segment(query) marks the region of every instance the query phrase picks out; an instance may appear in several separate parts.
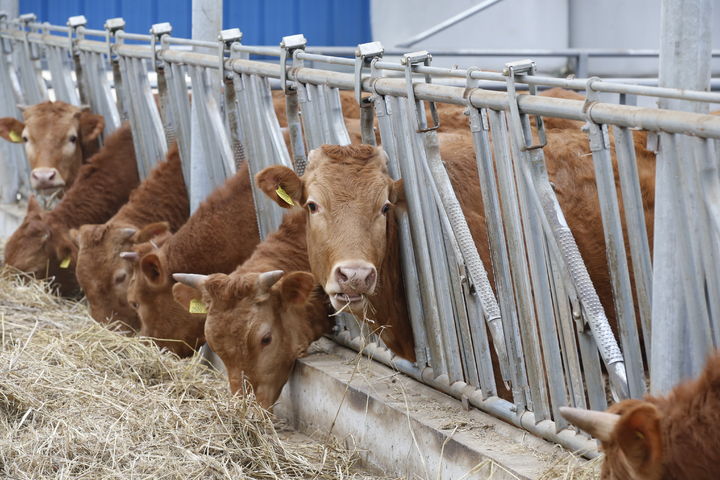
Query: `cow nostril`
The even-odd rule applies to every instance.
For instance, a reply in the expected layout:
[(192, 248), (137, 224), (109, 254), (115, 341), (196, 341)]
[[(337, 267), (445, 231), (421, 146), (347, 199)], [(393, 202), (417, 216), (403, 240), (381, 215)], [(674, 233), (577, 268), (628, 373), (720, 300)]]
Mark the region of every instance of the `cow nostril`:
[(34, 179), (39, 180), (38, 172), (37, 171), (33, 171), (31, 174), (31, 177)]
[(342, 270), (342, 268), (339, 268), (336, 272), (337, 278), (340, 283), (342, 283), (347, 282), (348, 278), (348, 277)]
[(56, 175), (56, 171), (52, 171), (48, 176), (48, 180), (50, 180), (54, 179), (55, 175)]
[(373, 268), (370, 272), (366, 277), (365, 281), (368, 288), (372, 288), (372, 287), (375, 283), (376, 276), (376, 272)]

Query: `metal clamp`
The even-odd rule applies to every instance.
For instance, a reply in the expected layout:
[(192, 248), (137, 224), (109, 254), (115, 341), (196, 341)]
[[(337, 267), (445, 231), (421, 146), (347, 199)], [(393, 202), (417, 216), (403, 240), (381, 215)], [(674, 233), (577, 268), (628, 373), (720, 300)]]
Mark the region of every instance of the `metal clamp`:
[(359, 44), (356, 49), (355, 54), (354, 87), (355, 98), (359, 105), (362, 106), (363, 102), (368, 103), (371, 101), (371, 97), (362, 98), (362, 74), (363, 68), (369, 66), (375, 58), (382, 58), (384, 52), (384, 48), (381, 43), (376, 41), (374, 42)]
[(287, 80), (287, 61), (289, 57), (293, 59), (293, 67), (297, 67), (302, 65), (302, 60), (295, 57), (295, 53), (298, 51), (304, 51), (307, 44), (306, 38), (301, 33), (296, 35), (284, 36), (280, 44), (281, 51), (280, 62), (281, 71), (280, 72), (280, 78), (281, 84), (286, 94), (292, 89)]
[[(412, 79), (413, 67), (418, 64), (430, 67), (433, 56), (427, 51), (418, 51), (404, 54), (401, 59), (401, 64), (405, 66), (405, 75), (407, 90), (408, 100), (414, 108), (416, 101), (414, 91), (414, 86)], [(433, 126), (424, 128), (425, 120), (422, 116), (418, 115), (418, 127), (416, 131), (420, 133), (439, 129), (440, 123), (435, 102), (431, 101), (429, 102)], [(425, 82), (428, 84), (432, 83), (431, 75), (426, 73), (425, 76)]]
[[(489, 122), (487, 115), (487, 110), (483, 108), (478, 108), (471, 104), (471, 100), (472, 92), (479, 88), (479, 84), (480, 80), (472, 77), (472, 73), (476, 71), (482, 71), (479, 67), (472, 66), (466, 70), (466, 87), (463, 95), (466, 100), (467, 106), (464, 113), (470, 117), (470, 130), (474, 132), (481, 130), (490, 131)], [(476, 116), (474, 111), (480, 111)]]
[(586, 119), (586, 123), (583, 127), (583, 131), (592, 131), (597, 130), (597, 135), (593, 134), (589, 135), (590, 141), (590, 149), (594, 152), (604, 149), (610, 149), (610, 141), (608, 132), (608, 128), (606, 124), (599, 125), (593, 121), (591, 111), (595, 104), (599, 103), (599, 94), (593, 87), (593, 82), (600, 81), (600, 77), (590, 77), (586, 83), (586, 98), (582, 110)]
[(152, 57), (152, 64), (154, 69), (157, 70), (159, 66), (157, 58), (157, 52), (156, 47), (159, 40), (162, 46), (162, 37), (166, 35), (170, 35), (172, 31), (172, 25), (168, 22), (161, 22), (163, 23), (153, 24), (148, 32), (151, 34), (151, 40), (150, 44)]
[(38, 17), (33, 13), (29, 13), (18, 16), (18, 21), (22, 28), (24, 32), (23, 40), (26, 45), (28, 50), (27, 50), (30, 60), (40, 60), (39, 46), (36, 46), (36, 50), (34, 53), (32, 43), (29, 42), (28, 34), (32, 31), (31, 23), (35, 23)]
[[(13, 50), (12, 44), (10, 40), (0, 36), (0, 46), (2, 50), (2, 54), (12, 54)], [(0, 11), (0, 25), (5, 25), (6, 29), (9, 24), (9, 15), (4, 11)]]
[(75, 57), (76, 43), (77, 40), (83, 38), (82, 32), (79, 29), (87, 24), (87, 19), (82, 15), (69, 17), (66, 25), (71, 28), (68, 32), (70, 47), (71, 54)]
[[(126, 23), (122, 17), (117, 17), (115, 18), (107, 19), (104, 24), (104, 28), (106, 32), (106, 44), (108, 52), (108, 58), (111, 59), (113, 58), (114, 54), (112, 47), (112, 43), (111, 39), (115, 38), (115, 34), (117, 31), (124, 30)], [(116, 39), (116, 43), (117, 41), (120, 39)]]
[[(517, 61), (506, 63), (503, 72), (506, 77), (508, 100), (510, 111), (510, 121), (515, 122), (515, 125), (522, 136), (522, 140), (520, 147), (522, 151), (532, 150), (544, 147), (547, 143), (543, 121), (541, 115), (534, 115), (536, 120), (539, 143), (533, 145), (532, 133), (528, 130), (522, 128), (522, 122), (520, 118), (519, 106), (517, 102), (518, 98), (515, 87), (515, 77), (518, 75), (535, 75), (536, 64), (531, 58)], [(537, 90), (534, 84), (528, 84), (529, 95), (536, 95)]]
[(232, 28), (230, 29), (222, 30), (218, 36), (219, 45), (218, 46), (219, 73), (220, 85), (223, 86), (226, 78), (225, 75), (225, 53), (229, 51), (232, 55), (232, 44), (242, 40), (243, 35), (239, 28)]

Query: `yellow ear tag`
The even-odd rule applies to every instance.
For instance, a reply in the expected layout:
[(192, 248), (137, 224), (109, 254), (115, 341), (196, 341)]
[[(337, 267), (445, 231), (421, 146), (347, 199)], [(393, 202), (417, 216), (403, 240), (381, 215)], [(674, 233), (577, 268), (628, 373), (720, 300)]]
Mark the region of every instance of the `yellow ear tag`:
[(192, 299), (190, 302), (189, 307), (189, 311), (190, 313), (201, 314), (206, 314), (207, 310), (205, 304), (200, 300), (196, 299)]
[(277, 195), (288, 204), (291, 206), (294, 206), (294, 203), (292, 199), (288, 193), (280, 186), (276, 189), (276, 191)]
[(9, 136), (12, 142), (17, 143), (22, 143), (23, 141), (22, 137), (17, 133), (14, 131), (10, 131), (9, 134)]
[(59, 266), (59, 267), (63, 269), (67, 269), (69, 266), (71, 262), (71, 257), (69, 256), (62, 260), (62, 261)]

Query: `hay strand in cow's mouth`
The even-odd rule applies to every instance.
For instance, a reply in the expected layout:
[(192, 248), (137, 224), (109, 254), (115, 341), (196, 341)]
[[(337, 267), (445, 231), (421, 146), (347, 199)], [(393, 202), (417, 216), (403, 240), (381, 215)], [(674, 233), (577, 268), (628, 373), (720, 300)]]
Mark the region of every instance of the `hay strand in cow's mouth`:
[(276, 428), (277, 421), (255, 403), (252, 395), (228, 395), (226, 379), (201, 365), (199, 357), (181, 360), (170, 354), (164, 354), (153, 344), (115, 333), (94, 322), (87, 314), (85, 305), (50, 295), (47, 283), (20, 278), (3, 268), (0, 276), (0, 478), (95, 478), (99, 479), (142, 478), (320, 478), (353, 478), (355, 455), (333, 445), (321, 445), (310, 442), (286, 442), (282, 431)]

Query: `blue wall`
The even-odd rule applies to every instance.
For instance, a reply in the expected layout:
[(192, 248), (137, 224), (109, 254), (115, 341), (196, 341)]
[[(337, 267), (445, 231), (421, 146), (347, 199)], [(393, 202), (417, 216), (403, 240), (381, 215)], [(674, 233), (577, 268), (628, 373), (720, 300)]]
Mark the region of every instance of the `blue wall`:
[[(371, 41), (369, 6), (369, 0), (223, 0), (224, 11), (223, 20), (224, 28), (239, 27), (244, 35), (243, 42), (248, 44), (267, 45), (279, 45), (282, 36), (303, 33), (308, 40), (309, 45), (348, 46)], [(166, 21), (172, 23), (174, 36), (191, 38), (191, 0), (19, 0), (20, 13), (35, 13), (40, 21), (48, 21), (54, 24), (65, 25), (68, 17), (83, 14), (87, 19), (89, 28), (102, 29), (105, 19), (122, 16), (126, 22), (126, 31), (133, 33), (147, 33), (152, 24)]]

